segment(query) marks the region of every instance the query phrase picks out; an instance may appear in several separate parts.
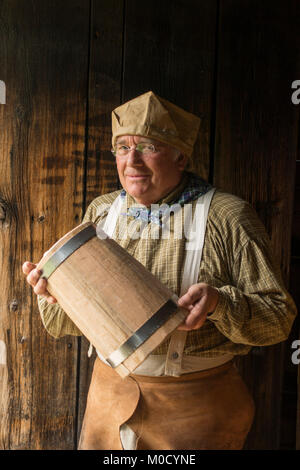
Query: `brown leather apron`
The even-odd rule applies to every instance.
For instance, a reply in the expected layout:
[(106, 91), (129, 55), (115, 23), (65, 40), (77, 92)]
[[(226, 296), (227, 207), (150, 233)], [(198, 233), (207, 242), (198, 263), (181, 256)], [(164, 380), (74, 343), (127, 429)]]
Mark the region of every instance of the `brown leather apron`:
[(122, 450), (119, 428), (125, 421), (138, 436), (137, 449), (155, 450), (242, 449), (254, 417), (254, 404), (246, 386), (235, 367), (232, 361), (208, 370), (183, 375), (179, 377), (153, 377), (133, 375), (123, 379), (111, 368), (96, 357), (79, 444), (79, 450)]

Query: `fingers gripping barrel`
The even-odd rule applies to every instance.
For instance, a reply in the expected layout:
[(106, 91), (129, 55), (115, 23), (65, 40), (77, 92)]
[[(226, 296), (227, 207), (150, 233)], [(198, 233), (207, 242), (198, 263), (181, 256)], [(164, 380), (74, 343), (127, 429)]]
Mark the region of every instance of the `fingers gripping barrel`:
[(37, 267), (48, 282), (48, 291), (55, 297), (62, 308), (83, 334), (91, 342), (122, 377), (126, 376), (142, 363), (151, 352), (177, 328), (187, 315), (187, 310), (177, 307), (176, 296), (139, 262), (125, 251), (118, 243), (102, 234), (101, 239), (97, 235), (96, 227), (91, 221), (78, 226), (68, 233), (50, 248)]

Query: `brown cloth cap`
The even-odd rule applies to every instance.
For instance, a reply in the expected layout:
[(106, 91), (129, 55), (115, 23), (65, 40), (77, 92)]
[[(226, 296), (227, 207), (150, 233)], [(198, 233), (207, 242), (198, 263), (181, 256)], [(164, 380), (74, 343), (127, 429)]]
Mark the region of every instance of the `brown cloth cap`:
[(178, 149), (185, 155), (190, 157), (193, 151), (193, 147), (196, 140), (200, 124), (200, 118), (190, 113), (149, 91), (121, 105), (112, 111), (112, 146), (114, 148), (117, 137), (123, 135), (137, 135), (151, 138), (172, 146)]

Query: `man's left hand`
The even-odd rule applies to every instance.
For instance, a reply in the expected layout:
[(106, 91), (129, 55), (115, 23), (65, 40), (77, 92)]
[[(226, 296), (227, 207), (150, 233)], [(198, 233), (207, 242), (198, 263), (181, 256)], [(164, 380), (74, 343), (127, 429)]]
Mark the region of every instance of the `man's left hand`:
[(205, 283), (200, 283), (192, 285), (188, 290), (187, 293), (178, 299), (178, 306), (185, 308), (190, 312), (187, 316), (184, 323), (183, 323), (177, 328), (180, 330), (186, 330), (186, 331), (198, 329), (202, 326), (206, 319), (208, 314), (213, 312), (217, 306), (219, 299), (219, 293), (217, 289)]

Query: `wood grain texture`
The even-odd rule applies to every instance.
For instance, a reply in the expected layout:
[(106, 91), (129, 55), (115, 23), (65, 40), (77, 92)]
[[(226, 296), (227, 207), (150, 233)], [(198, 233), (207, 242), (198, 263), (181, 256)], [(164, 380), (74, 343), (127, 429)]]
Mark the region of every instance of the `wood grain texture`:
[(1, 75), (7, 86), (7, 104), (0, 107), (0, 147), (1, 151), (0, 172), (0, 195), (2, 211), (0, 236), (1, 240), (1, 285), (2, 295), (0, 323), (0, 338), (7, 346), (7, 364), (1, 366), (0, 445), (1, 449), (73, 449), (76, 411), (76, 370), (77, 364), (76, 339), (68, 338), (56, 341), (47, 334), (41, 322), (35, 297), (26, 283), (21, 267), (25, 260), (38, 260), (47, 246), (75, 225), (74, 220), (82, 217), (81, 206), (83, 198), (83, 158), (85, 127), (85, 101), (88, 40), (88, 13), (85, 2), (75, 0), (44, 2), (37, 1), (9, 0), (0, 3), (0, 29)]
[[(111, 111), (120, 104), (122, 81), (123, 42), (123, 0), (91, 0), (90, 25), (90, 39), (88, 81), (86, 160), (86, 180), (85, 185), (84, 208), (96, 197), (102, 194), (113, 191), (119, 188), (118, 178), (114, 158), (110, 151), (111, 147)], [(91, 357), (88, 357), (89, 342), (84, 338), (79, 339), (80, 359), (78, 370), (78, 431), (76, 439), (79, 439), (93, 365), (96, 355), (94, 349)]]
[[(300, 324), (299, 320), (300, 304), (299, 282), (300, 276), (300, 208), (300, 119), (299, 117), (298, 126), (298, 147), (297, 156), (296, 173), (295, 196), (293, 233), (292, 244), (292, 251), (293, 255), (297, 258), (297, 273), (298, 277), (294, 276), (295, 284), (295, 291), (297, 296), (298, 316), (298, 326), (297, 339), (300, 340)], [(300, 450), (300, 364), (298, 365), (297, 382), (298, 387), (297, 392), (297, 398), (296, 421), (296, 450)], [(299, 73), (300, 76), (300, 70)]]
[(86, 184), (86, 206), (90, 203), (95, 197), (118, 189), (118, 178), (114, 157), (111, 152), (111, 111), (120, 104), (122, 73), (123, 19), (123, 0), (107, 0), (101, 1), (91, 0), (90, 35), (89, 76), (87, 127), (88, 125), (87, 142), (87, 158), (86, 169), (87, 173)]
[[(291, 359), (296, 352), (298, 359), (299, 355), (295, 347), (294, 341), (299, 341), (300, 325), (299, 313), (293, 325), (288, 341), (285, 342), (284, 369), (282, 401), (281, 414), (281, 435), (280, 448), (284, 450), (287, 449), (300, 449), (300, 441), (299, 400), (299, 370), (300, 366)], [(299, 289), (300, 271), (300, 209), (300, 160), (298, 156), (296, 164), (296, 172), (294, 198), (292, 231), (291, 250), (290, 275), (289, 289), (298, 308), (300, 311), (300, 293)], [(298, 155), (300, 150), (298, 145)]]
[(151, 0), (146, 2), (140, 2), (136, 0), (127, 0), (125, 14), (123, 88), (122, 101), (126, 101), (151, 90), (160, 96), (197, 115), (201, 118), (201, 125), (198, 139), (193, 157), (195, 171), (205, 178), (209, 177), (211, 127), (215, 65), (215, 44), (217, 13), (217, 1), (191, 0), (184, 2), (178, 0), (168, 1)]
[[(214, 184), (226, 191), (231, 192), (249, 201), (257, 211), (270, 236), (276, 257), (281, 263), (284, 279), (288, 282), (294, 180), (298, 130), (297, 126), (298, 110), (291, 102), (291, 84), (299, 70), (299, 1), (288, 1), (283, 5), (281, 1), (245, 1), (242, 6), (237, 0), (221, 1), (219, 38), (217, 114), (214, 171)], [(239, 367), (254, 396), (257, 408), (255, 421), (247, 443), (249, 449), (276, 449), (279, 445), (280, 415), (280, 395), (282, 387), (283, 357), (283, 343), (275, 346), (261, 349), (254, 349), (252, 355), (238, 361)]]

